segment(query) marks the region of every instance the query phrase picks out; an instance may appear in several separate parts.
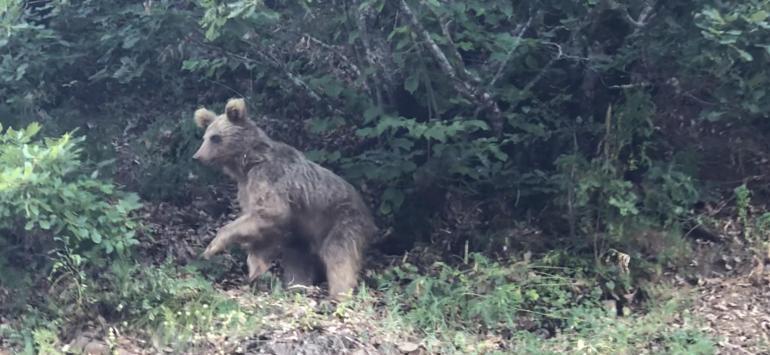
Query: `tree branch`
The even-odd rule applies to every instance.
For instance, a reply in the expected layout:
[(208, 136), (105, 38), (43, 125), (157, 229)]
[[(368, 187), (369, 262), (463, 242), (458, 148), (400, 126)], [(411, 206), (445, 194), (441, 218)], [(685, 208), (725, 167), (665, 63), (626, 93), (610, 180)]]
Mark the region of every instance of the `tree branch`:
[(412, 28), (423, 40), (442, 71), (452, 82), (455, 90), (467, 99), (477, 103), (489, 112), (488, 122), (497, 136), (502, 135), (503, 122), (503, 118), (501, 110), (491, 94), (485, 90), (477, 86), (470, 83), (470, 79), (463, 80), (458, 73), (458, 71), (450, 62), (446, 55), (438, 45), (431, 37), (430, 34), (424, 27), (414, 12), (405, 0), (400, 0), (400, 8), (407, 18)]
[(454, 42), (449, 29), (449, 25), (453, 21), (451, 20), (444, 22), (439, 20), (440, 25), (442, 32), (446, 38), (448, 42), (448, 46), (447, 47), (451, 56), (453, 57), (454, 61), (459, 68), (458, 73), (465, 80), (469, 80), (477, 84), (481, 82), (480, 78), (469, 71), (467, 69), (464, 64), (464, 62)]
[(633, 19), (628, 11), (627, 7), (625, 12), (626, 20), (634, 26), (640, 28), (646, 26), (650, 17), (651, 17), (652, 11), (657, 1), (644, 1), (644, 7), (641, 11), (637, 20)]
[[(378, 64), (375, 58), (368, 32), (368, 22), (369, 14), (371, 11), (371, 6), (367, 5), (363, 6), (357, 2), (356, 7), (357, 11), (356, 16), (356, 24), (358, 28), (360, 41), (363, 47), (365, 60), (368, 65), (373, 68), (378, 68), (383, 69)], [(382, 106), (383, 102), (382, 92), (377, 82), (382, 80), (380, 79), (378, 74), (383, 70), (376, 70), (374, 74), (375, 77), (373, 82), (369, 85), (373, 90), (377, 100), (377, 105)], [(370, 82), (370, 80), (367, 74), (366, 82)]]
[[(271, 56), (265, 50), (255, 50), (254, 52), (262, 61), (252, 58), (201, 42), (195, 42), (202, 47), (205, 47), (222, 54), (239, 60), (245, 63), (266, 63), (283, 72), (292, 84), (303, 90), (308, 96), (318, 103), (324, 105), (329, 112), (341, 114), (341, 111), (329, 104), (328, 100), (325, 100), (309, 85), (277, 59)], [(245, 44), (254, 46), (250, 42), (243, 40)]]
[(401, 10), (404, 12), (412, 27), (427, 44), (431, 53), (438, 63), (441, 70), (453, 80), (458, 80), (458, 76), (454, 67), (453, 67), (444, 53), (440, 48), (435, 41), (433, 41), (426, 29), (422, 25), (413, 11), (406, 2), (405, 0), (401, 0)]
[(519, 32), (516, 36), (516, 42), (508, 52), (504, 61), (501, 62), (499, 67), (488, 86), (493, 87), (498, 79), (500, 78), (504, 70), (511, 58), (514, 51), (517, 49), (523, 35), (531, 24), (532, 18), (531, 16), (524, 25), (520, 25), (515, 32)]
[(634, 26), (634, 29), (630, 36), (634, 36), (638, 34), (641, 30), (649, 24), (650, 20), (654, 17), (653, 10), (656, 5), (657, 0), (644, 0), (644, 6), (640, 12), (638, 19), (634, 20), (628, 10), (628, 7), (626, 7), (625, 12), (625, 18), (627, 22)]

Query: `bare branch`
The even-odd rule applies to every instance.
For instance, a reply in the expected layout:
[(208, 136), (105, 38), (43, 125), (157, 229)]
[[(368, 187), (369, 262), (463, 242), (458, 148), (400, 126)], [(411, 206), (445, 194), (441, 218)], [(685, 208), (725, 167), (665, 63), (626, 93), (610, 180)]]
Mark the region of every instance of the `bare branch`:
[(564, 52), (562, 45), (554, 42), (546, 41), (540, 41), (541, 44), (552, 46), (556, 49), (557, 53), (555, 59), (558, 60), (564, 58), (580, 62), (587, 62), (592, 59), (588, 57), (583, 57), (569, 54)]
[(481, 81), (477, 76), (468, 71), (464, 64), (464, 62), (457, 48), (452, 37), (449, 29), (449, 25), (451, 24), (452, 20), (444, 22), (439, 21), (442, 32), (446, 38), (448, 42), (448, 46), (447, 47), (457, 66), (459, 67), (458, 74), (462, 76), (466, 80), (470, 80), (477, 84)]
[(638, 19), (633, 19), (629, 12), (627, 7), (625, 13), (626, 17), (626, 21), (636, 27), (634, 34), (647, 25), (652, 16), (653, 9), (656, 4), (656, 0), (650, 0), (648, 1), (644, 1), (644, 7), (641, 11), (639, 15)]
[(545, 74), (551, 67), (555, 62), (565, 57), (583, 59), (578, 57), (564, 55), (561, 45), (551, 42), (542, 42), (543, 44), (547, 44), (555, 47), (558, 53), (548, 61), (543, 67), (535, 76), (534, 78), (524, 85), (522, 91), (528, 91), (538, 82), (543, 78)]
[(426, 30), (419, 21), (419, 20), (413, 11), (406, 2), (405, 0), (401, 0), (401, 8), (413, 28), (427, 44), (430, 51), (438, 63), (442, 71), (453, 80), (457, 80), (458, 76), (456, 71), (449, 61), (444, 53)]
[(648, 82), (639, 82), (641, 83), (622, 84), (618, 85), (614, 85), (608, 86), (608, 89), (628, 89), (637, 88), (648, 87), (652, 86), (652, 84)]
[[(281, 70), (291, 83), (300, 88), (310, 97), (318, 103), (324, 105), (330, 112), (341, 113), (341, 111), (331, 105), (318, 94), (317, 92), (298, 76), (291, 71), (288, 67), (277, 59), (268, 54), (267, 51), (259, 50), (254, 51), (260, 58), (262, 63), (267, 63), (277, 69)], [(237, 59), (245, 63), (260, 63), (260, 60), (252, 58), (217, 47), (211, 45), (207, 43), (199, 42), (195, 42), (200, 46), (209, 48), (229, 57)], [(245, 44), (253, 46), (254, 44), (243, 40)]]
[(302, 38), (317, 45), (330, 51), (336, 55), (341, 59), (347, 64), (349, 65), (355, 76), (361, 76), (361, 71), (358, 67), (355, 62), (350, 59), (344, 52), (344, 48), (338, 45), (334, 45), (326, 43), (308, 33), (303, 33)]
[[(378, 63), (375, 56), (369, 36), (367, 20), (371, 11), (371, 6), (362, 6), (358, 3), (356, 7), (358, 12), (356, 18), (356, 23), (359, 30), (360, 40), (364, 49), (365, 62), (371, 67), (383, 69)], [(373, 87), (375, 96), (376, 96), (378, 105), (382, 105), (383, 101), (382, 93), (379, 86), (377, 85), (377, 81), (381, 81), (377, 74), (383, 72), (382, 70), (377, 70), (375, 74), (374, 83), (368, 86)], [(370, 82), (369, 78), (367, 78), (366, 82)]]
[(485, 90), (471, 84), (469, 79), (463, 80), (458, 74), (458, 70), (452, 65), (444, 52), (431, 37), (429, 32), (424, 27), (414, 12), (405, 0), (401, 0), (400, 4), (401, 10), (408, 20), (413, 30), (419, 35), (438, 64), (443, 73), (451, 80), (456, 91), (466, 98), (479, 104), (482, 109), (487, 109), (490, 113), (490, 117), (488, 121), (494, 132), (498, 136), (502, 133), (503, 123), (503, 118), (501, 110), (491, 94)]
[(504, 61), (501, 62), (499, 67), (489, 84), (489, 87), (493, 87), (498, 79), (500, 78), (504, 70), (511, 58), (513, 53), (517, 49), (523, 35), (531, 24), (532, 18), (531, 16), (525, 24), (517, 26), (517, 28), (514, 33), (518, 32), (515, 38), (515, 43), (512, 47), (508, 52)]

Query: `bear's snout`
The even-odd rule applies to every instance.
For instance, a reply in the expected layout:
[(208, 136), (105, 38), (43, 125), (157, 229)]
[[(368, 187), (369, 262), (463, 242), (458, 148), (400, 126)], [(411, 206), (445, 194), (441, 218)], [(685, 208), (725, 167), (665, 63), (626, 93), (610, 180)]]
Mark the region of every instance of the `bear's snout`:
[(203, 155), (202, 148), (203, 147), (199, 148), (193, 156), (192, 158), (195, 160), (200, 161), (204, 161)]

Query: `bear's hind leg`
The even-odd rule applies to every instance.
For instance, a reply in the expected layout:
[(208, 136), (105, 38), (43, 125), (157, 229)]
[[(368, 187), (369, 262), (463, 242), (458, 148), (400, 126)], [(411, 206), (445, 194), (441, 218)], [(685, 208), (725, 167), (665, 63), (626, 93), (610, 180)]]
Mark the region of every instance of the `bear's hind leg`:
[(329, 294), (331, 297), (339, 300), (352, 293), (352, 289), (357, 285), (358, 275), (361, 265), (361, 258), (362, 242), (363, 236), (359, 229), (349, 224), (342, 223), (338, 223), (329, 233), (326, 237), (320, 251), (320, 256), (324, 264), (326, 271), (326, 276), (329, 286)]
[(315, 285), (321, 282), (323, 278), (323, 265), (318, 255), (312, 253), (306, 248), (302, 248), (293, 246), (285, 246), (281, 258), (281, 263), (283, 270), (282, 280), (285, 286), (299, 285), (304, 286), (310, 286)]

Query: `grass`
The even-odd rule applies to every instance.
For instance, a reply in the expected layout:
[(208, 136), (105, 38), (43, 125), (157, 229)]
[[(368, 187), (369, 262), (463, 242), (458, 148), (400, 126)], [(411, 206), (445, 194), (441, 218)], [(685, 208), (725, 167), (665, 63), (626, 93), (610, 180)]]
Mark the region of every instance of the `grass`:
[(715, 352), (713, 340), (698, 330), (694, 318), (687, 313), (685, 300), (678, 299), (668, 301), (656, 306), (646, 314), (640, 314), (625, 318), (617, 318), (598, 308), (580, 307), (570, 311), (571, 319), (558, 336), (545, 340), (537, 338), (530, 334), (519, 332), (513, 346), (520, 353), (562, 353), (566, 351), (582, 354), (634, 354), (645, 353), (656, 354), (660, 353), (673, 354), (711, 354)]
[(549, 268), (545, 265), (521, 262), (502, 265), (475, 254), (472, 264), (455, 267), (440, 263), (435, 264), (425, 272), (419, 273), (414, 266), (406, 265), (389, 270), (381, 283), (388, 313), (386, 317), (405, 328), (414, 330), (429, 352), (450, 353), (493, 353), (502, 348), (508, 352), (537, 354), (565, 352), (587, 354), (669, 353), (706, 354), (714, 352), (714, 341), (697, 329), (697, 320), (687, 312), (691, 297), (682, 291), (662, 287), (649, 292), (654, 295), (645, 313), (619, 318), (615, 316), (615, 309), (607, 310), (599, 300), (599, 292), (579, 270), (564, 268)]
[[(178, 268), (171, 261), (155, 268), (116, 264), (109, 275), (101, 278), (102, 287), (91, 298), (109, 318), (110, 332), (101, 335), (106, 344), (117, 344), (116, 334), (129, 334), (146, 341), (154, 350), (171, 349), (178, 352), (205, 353), (217, 349), (233, 351), (248, 339), (261, 334), (273, 339), (291, 339), (320, 330), (325, 334), (341, 334), (362, 344), (390, 344), (394, 347), (420, 345), (430, 352), (471, 354), (504, 353), (539, 354), (543, 353), (618, 354), (646, 353), (707, 354), (714, 352), (714, 341), (698, 330), (697, 319), (687, 312), (689, 296), (673, 289), (660, 288), (644, 313), (621, 318), (606, 310), (598, 298), (600, 293), (581, 270), (549, 267), (535, 262), (513, 262), (502, 264), (474, 254), (467, 264), (451, 265), (440, 262), (421, 267), (405, 263), (381, 272), (366, 286), (360, 287), (354, 298), (330, 308), (323, 300), (274, 287), (270, 293), (256, 292), (247, 288), (224, 290), (216, 287), (193, 268)], [(59, 353), (64, 345), (57, 331), (65, 318), (45, 321), (39, 314), (37, 320), (16, 328), (0, 328), (0, 336), (14, 335), (11, 342), (19, 353)]]

